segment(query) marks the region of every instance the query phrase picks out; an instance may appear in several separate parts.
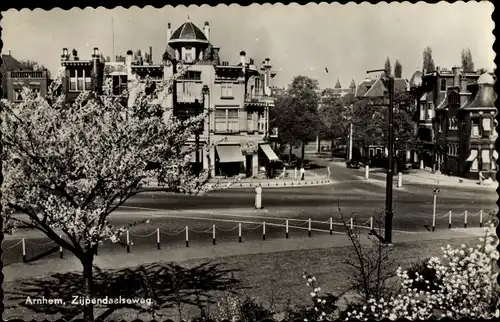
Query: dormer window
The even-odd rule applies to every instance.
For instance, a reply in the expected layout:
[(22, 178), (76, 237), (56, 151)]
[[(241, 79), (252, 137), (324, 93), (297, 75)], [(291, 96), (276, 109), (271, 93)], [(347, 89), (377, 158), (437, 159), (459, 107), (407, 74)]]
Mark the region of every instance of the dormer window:
[(446, 91), (447, 87), (447, 84), (446, 79), (442, 79), (441, 82), (441, 91)]

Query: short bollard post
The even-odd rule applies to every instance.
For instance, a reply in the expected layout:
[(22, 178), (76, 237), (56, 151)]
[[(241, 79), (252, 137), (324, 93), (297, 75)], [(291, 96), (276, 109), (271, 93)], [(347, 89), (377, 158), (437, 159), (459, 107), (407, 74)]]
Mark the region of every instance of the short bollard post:
[(353, 219), (351, 216), (350, 221), (350, 229), (353, 230)]
[(22, 242), (22, 248), (23, 262), (25, 263), (27, 262), (26, 251), (26, 247), (25, 240), (23, 237)]
[(365, 179), (368, 180), (369, 178), (369, 165), (366, 165), (365, 168)]
[(130, 252), (130, 241), (129, 230), (127, 230), (126, 235), (126, 242), (127, 252)]
[(214, 223), (212, 230), (213, 240), (213, 245), (216, 245), (216, 228)]
[(467, 218), (468, 214), (467, 210), (465, 210), (464, 217), (464, 228), (467, 228)]
[(238, 228), (238, 239), (241, 244), (242, 241), (242, 234), (241, 227), (241, 223), (239, 223)]
[(258, 209), (262, 209), (262, 189), (260, 185), (255, 188), (255, 208)]
[(311, 220), (309, 217), (308, 224), (308, 236), (311, 237)]
[(449, 223), (449, 229), (451, 229), (452, 225), (452, 211), (449, 211), (449, 221), (448, 219)]
[(186, 247), (189, 247), (189, 230), (187, 225), (185, 228), (186, 236), (185, 235), (186, 239)]
[(402, 188), (402, 183), (403, 177), (401, 172), (399, 172), (398, 175), (398, 183), (397, 187), (400, 188)]
[(482, 228), (483, 226), (483, 210), (480, 210), (480, 218), (479, 227)]
[(266, 224), (264, 220), (263, 225), (263, 240), (266, 240), (266, 227), (265, 223)]
[(286, 239), (290, 238), (289, 237), (289, 221), (287, 218), (286, 223)]
[(333, 233), (333, 221), (331, 216), (330, 218), (330, 235), (334, 234)]
[(160, 231), (158, 227), (156, 232), (157, 234), (157, 249), (159, 250), (161, 249), (160, 240)]
[[(63, 247), (61, 246), (59, 247), (60, 259), (63, 259)], [(60, 236), (59, 236), (60, 238), (62, 237)]]
[(437, 195), (438, 189), (434, 189), (433, 192), (433, 211), (432, 226), (432, 230), (434, 233), (435, 229), (436, 213), (436, 211)]
[(371, 217), (370, 220), (370, 231), (374, 230), (373, 229), (373, 217)]
[(297, 169), (295, 166), (294, 173), (294, 180), (298, 179), (297, 178)]

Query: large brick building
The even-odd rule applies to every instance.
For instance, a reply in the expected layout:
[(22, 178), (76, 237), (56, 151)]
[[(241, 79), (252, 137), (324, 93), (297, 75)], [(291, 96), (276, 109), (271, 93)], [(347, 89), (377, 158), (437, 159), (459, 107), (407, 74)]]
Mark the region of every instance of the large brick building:
[(496, 165), (492, 158), (496, 156), (494, 145), (496, 137), (494, 122), (496, 113), (495, 103), (496, 95), (493, 89), (494, 80), (493, 76), (487, 73), (473, 72), (464, 72), (458, 67), (454, 67), (451, 71), (437, 67), (436, 71), (426, 72), (417, 72), (412, 76), (411, 86), (416, 98), (418, 130), (419, 137), (424, 143), (424, 149), (421, 154), (421, 165), (443, 173), (463, 177), (478, 178), (480, 171), (486, 177), (493, 177), (496, 170)]

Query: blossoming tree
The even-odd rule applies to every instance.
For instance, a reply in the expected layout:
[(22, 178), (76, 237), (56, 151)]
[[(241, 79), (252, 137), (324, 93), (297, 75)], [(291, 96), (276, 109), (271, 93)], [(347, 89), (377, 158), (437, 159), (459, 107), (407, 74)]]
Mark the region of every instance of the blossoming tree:
[[(94, 256), (99, 244), (106, 240), (117, 242), (129, 226), (136, 225), (140, 222), (131, 223), (128, 227), (114, 227), (106, 218), (132, 196), (138, 193), (149, 178), (156, 176), (165, 190), (193, 194), (199, 194), (218, 188), (208, 183), (208, 170), (196, 176), (190, 169), (190, 157), (195, 148), (181, 149), (204, 119), (207, 112), (188, 120), (178, 121), (164, 104), (173, 80), (183, 74), (183, 70), (170, 79), (156, 84), (149, 80), (136, 81), (130, 93), (112, 95), (111, 83), (106, 83), (101, 92), (83, 92), (74, 103), (66, 103), (64, 96), (57, 93), (62, 81), (62, 70), (50, 86), (47, 98), (41, 98), (25, 89), (23, 93), (24, 101), (19, 103), (2, 102), (3, 118), (2, 130), (4, 150), (2, 155), (4, 182), (1, 188), (5, 234), (23, 228), (39, 230), (59, 245), (73, 253), (82, 263), (86, 296), (92, 296), (93, 276), (92, 272)], [(93, 320), (93, 308), (91, 304), (84, 308), (84, 319)]]

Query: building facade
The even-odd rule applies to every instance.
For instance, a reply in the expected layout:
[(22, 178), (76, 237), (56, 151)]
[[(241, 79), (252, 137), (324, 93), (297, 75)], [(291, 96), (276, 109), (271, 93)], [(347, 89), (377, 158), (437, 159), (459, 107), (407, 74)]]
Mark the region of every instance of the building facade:
[(493, 89), (494, 77), (490, 73), (474, 72), (463, 72), (460, 67), (454, 67), (450, 70), (438, 67), (435, 71), (427, 72), (417, 71), (413, 76), (411, 82), (411, 89), (415, 96), (417, 111), (415, 117), (419, 127), (418, 136), (424, 144), (424, 148), (420, 155), (420, 168), (427, 167), (444, 174), (477, 179), (481, 177), (495, 179), (496, 167), (496, 152), (493, 146), (497, 136), (495, 129), (495, 118), (497, 111), (494, 104), (496, 95)]
[[(129, 49), (125, 57), (117, 56), (113, 62), (102, 62), (96, 47), (91, 60), (85, 61), (68, 57), (67, 49), (63, 50), (62, 64), (66, 69), (66, 77), (64, 92), (70, 94), (79, 90), (93, 89), (101, 85), (105, 79), (111, 79), (114, 93), (119, 94), (126, 89), (130, 90), (133, 80), (148, 76), (153, 80), (159, 81), (171, 79), (173, 75), (182, 70), (182, 75), (175, 81), (172, 89), (167, 94), (161, 104), (174, 112), (163, 117), (189, 118), (206, 111), (208, 116), (198, 134), (188, 141), (189, 145), (199, 144), (198, 159), (193, 152), (192, 162), (205, 169), (211, 169), (211, 176), (231, 176), (241, 174), (248, 176), (256, 176), (262, 168), (267, 166), (270, 162), (279, 160), (268, 143), (277, 136), (277, 132), (269, 128), (269, 111), (275, 105), (271, 89), (271, 80), (275, 75), (269, 58), (265, 59), (259, 67), (252, 58), (248, 58), (245, 52), (241, 50), (239, 62), (231, 64), (227, 61), (222, 61), (219, 55), (220, 48), (213, 45), (210, 40), (210, 25), (206, 21), (202, 31), (189, 20), (173, 31), (169, 22), (167, 30), (167, 46), (160, 63), (153, 64), (151, 47), (148, 54), (134, 53)], [(82, 84), (77, 77), (77, 84), (73, 80), (75, 76), (83, 78)], [(133, 103), (133, 97), (129, 97), (129, 104)]]
[(436, 109), (436, 113), (433, 121), (435, 137), (435, 147), (437, 170), (450, 175), (477, 179), (481, 177), (495, 179), (496, 169), (496, 160), (497, 156), (494, 145), (497, 135), (495, 128), (495, 118), (497, 111), (495, 106), (496, 94), (493, 88), (494, 82), (493, 76), (487, 73), (483, 74), (475, 81), (460, 84), (460, 72), (458, 67), (454, 68), (455, 78), (453, 85), (448, 87), (444, 104)]
[(49, 76), (47, 71), (9, 71), (6, 76), (7, 80), (5, 89), (7, 93), (7, 99), (12, 102), (21, 102), (23, 99), (21, 94), (24, 88), (28, 88), (42, 97), (46, 97), (49, 83)]
[(102, 59), (98, 48), (94, 48), (91, 54), (91, 59), (85, 60), (81, 60), (76, 49), (72, 49), (71, 55), (66, 47), (63, 50), (61, 57), (61, 66), (64, 70), (60, 91), (65, 94), (67, 102), (72, 102), (84, 91), (99, 91), (102, 89), (103, 81), (104, 66), (105, 62)]

